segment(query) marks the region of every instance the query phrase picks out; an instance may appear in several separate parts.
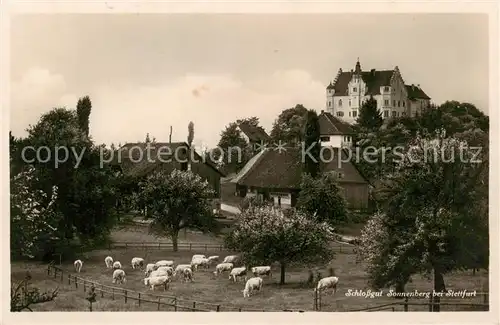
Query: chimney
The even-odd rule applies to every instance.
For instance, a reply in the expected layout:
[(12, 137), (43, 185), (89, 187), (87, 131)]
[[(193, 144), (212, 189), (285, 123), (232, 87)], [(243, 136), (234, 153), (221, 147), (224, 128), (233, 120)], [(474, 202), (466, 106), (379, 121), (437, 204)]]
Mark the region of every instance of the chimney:
[(420, 88), (420, 84), (417, 84), (417, 88)]
[(321, 110), (321, 114), (325, 113), (324, 112), (324, 110)]
[(172, 126), (170, 126), (169, 142), (169, 145), (171, 143), (172, 131)]

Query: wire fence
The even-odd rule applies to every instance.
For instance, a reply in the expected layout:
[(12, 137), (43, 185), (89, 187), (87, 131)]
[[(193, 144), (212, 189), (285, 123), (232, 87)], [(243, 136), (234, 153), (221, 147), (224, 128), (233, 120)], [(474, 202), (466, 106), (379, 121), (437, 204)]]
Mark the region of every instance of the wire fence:
[(100, 294), (101, 298), (108, 297), (114, 300), (123, 299), (126, 304), (129, 301), (137, 301), (139, 306), (146, 304), (152, 304), (156, 305), (158, 311), (185, 311), (208, 312), (270, 312), (284, 311), (289, 312), (304, 312), (304, 310), (287, 309), (283, 310), (261, 309), (255, 309), (224, 305), (185, 299), (181, 299), (175, 296), (163, 295), (158, 295), (151, 293), (135, 291), (123, 288), (104, 285), (90, 280), (73, 275), (56, 266), (49, 264), (47, 268), (47, 276), (52, 277), (57, 280), (58, 279), (63, 283), (66, 279), (68, 285), (74, 285), (76, 289), (82, 288), (85, 293), (92, 287), (95, 292)]
[[(134, 249), (141, 248), (146, 250), (149, 249), (172, 249), (173, 251), (174, 246), (172, 242), (163, 242), (159, 241), (153, 242), (133, 242), (117, 241), (108, 244), (108, 249), (110, 250), (119, 248), (124, 249)], [(223, 244), (205, 243), (178, 243), (177, 248), (183, 251), (222, 251), (227, 250)], [(356, 245), (346, 243), (338, 241), (332, 242), (332, 246), (337, 253), (346, 254), (354, 254), (356, 249)]]

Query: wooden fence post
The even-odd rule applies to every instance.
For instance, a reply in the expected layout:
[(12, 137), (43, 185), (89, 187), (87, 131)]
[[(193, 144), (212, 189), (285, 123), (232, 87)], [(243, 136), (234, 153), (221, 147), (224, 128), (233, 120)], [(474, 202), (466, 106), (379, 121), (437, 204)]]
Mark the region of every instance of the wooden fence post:
[(158, 304), (157, 309), (159, 312), (160, 308), (160, 303), (161, 297), (158, 297)]
[(217, 305), (216, 310), (218, 313), (220, 310), (220, 305)]
[(68, 285), (71, 285), (71, 274), (68, 274)]
[(242, 310), (242, 308), (240, 306), (238, 309), (238, 312), (241, 312)]
[(209, 250), (208, 249), (208, 247), (206, 243), (205, 245), (205, 251)]
[(114, 300), (115, 299), (114, 288), (113, 286), (112, 288), (112, 299)]
[(408, 312), (408, 296), (405, 297), (404, 310), (406, 312)]
[(189, 249), (191, 252), (192, 248), (192, 243), (190, 243), (189, 245)]
[(221, 250), (222, 252), (223, 246), (224, 245), (219, 245), (220, 252)]
[(50, 272), (51, 268), (50, 270), (51, 266), (49, 264), (47, 267), (47, 274), (49, 277), (50, 274)]
[(142, 294), (138, 293), (138, 301), (139, 307), (141, 304), (141, 295)]
[(158, 248), (160, 251), (161, 243), (162, 242), (159, 242), (158, 244)]
[(127, 251), (128, 246), (127, 242), (126, 244), (125, 242), (125, 248)]
[(125, 304), (126, 302), (127, 304), (127, 291), (125, 288), (124, 293)]
[(78, 288), (78, 278), (76, 277), (74, 277), (75, 284), (75, 288)]
[(192, 306), (194, 312), (196, 308), (196, 303), (194, 300), (193, 304), (193, 308)]
[(433, 298), (432, 294), (429, 298), (429, 312), (432, 312), (433, 310)]
[(174, 298), (174, 311), (177, 311), (177, 298)]
[(103, 299), (104, 295), (104, 285), (101, 284), (101, 296)]
[(86, 281), (84, 278), (83, 283), (83, 291), (86, 292)]

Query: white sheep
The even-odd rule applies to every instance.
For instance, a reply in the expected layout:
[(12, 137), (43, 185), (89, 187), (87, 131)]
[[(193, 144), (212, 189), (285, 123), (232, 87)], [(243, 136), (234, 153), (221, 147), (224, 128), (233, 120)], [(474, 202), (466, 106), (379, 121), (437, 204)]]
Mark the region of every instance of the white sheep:
[(112, 268), (113, 260), (114, 259), (110, 256), (107, 256), (105, 259), (106, 268)]
[(190, 268), (186, 268), (182, 270), (182, 273), (184, 282), (188, 282), (186, 281), (190, 280), (188, 281), (193, 282), (193, 273), (191, 269)]
[(210, 264), (211, 264), (215, 263), (219, 261), (219, 256), (210, 256), (208, 257), (209, 263)]
[(263, 279), (259, 277), (253, 277), (249, 279), (248, 279), (245, 286), (244, 290), (242, 290), (243, 294), (243, 297), (250, 297), (250, 294), (254, 291), (260, 291), (262, 287), (263, 281)]
[(140, 268), (142, 269), (144, 265), (144, 260), (143, 258), (135, 257), (133, 259), (132, 257), (131, 263), (132, 269)]
[(271, 277), (272, 277), (271, 266), (258, 266), (256, 267), (252, 267), (251, 270), (254, 276), (260, 276), (265, 275)]
[(236, 281), (237, 283), (237, 278), (242, 277), (244, 277), (246, 281), (247, 279), (247, 268), (245, 267), (240, 267), (236, 268), (233, 268), (230, 273), (229, 278), (231, 281), (231, 277), (235, 283)]
[(155, 287), (160, 286), (164, 286), (164, 290), (167, 290), (171, 281), (171, 278), (167, 275), (162, 275), (164, 276), (149, 277), (144, 279), (144, 283), (146, 286), (150, 286), (152, 291), (154, 291)]
[(223, 272), (227, 271), (231, 271), (233, 268), (233, 263), (221, 263), (216, 266), (216, 270), (214, 272), (215, 275), (217, 275)]
[(195, 259), (202, 258), (206, 258), (206, 256), (202, 254), (195, 254), (194, 256), (193, 254), (191, 261), (194, 261)]
[(174, 265), (174, 261), (168, 260), (162, 260), (155, 263), (154, 270), (158, 269), (160, 267), (164, 266), (168, 266), (173, 267)]
[(120, 269), (116, 269), (113, 273), (113, 279), (112, 283), (118, 283), (122, 284), (126, 282), (126, 275), (124, 270)]
[(316, 288), (314, 290), (320, 292), (329, 288), (331, 288), (333, 289), (332, 294), (333, 296), (335, 294), (338, 282), (338, 277), (333, 276), (327, 277), (326, 277), (319, 280)]
[(153, 277), (166, 276), (170, 275), (168, 273), (168, 271), (164, 270), (158, 270), (151, 272), (149, 276), (147, 277)]
[(191, 263), (192, 269), (197, 270), (199, 266), (201, 267), (208, 268), (209, 266), (209, 260), (206, 258), (195, 258)]
[(173, 276), (175, 277), (176, 276), (178, 272), (182, 272), (183, 270), (187, 268), (191, 269), (191, 265), (189, 264), (179, 264), (175, 269)]
[(149, 276), (152, 271), (154, 271), (155, 264), (151, 263), (150, 263), (146, 265), (145, 275), (146, 277)]
[(237, 255), (229, 255), (224, 258), (223, 263), (233, 263), (233, 264), (237, 261), (238, 257)]
[(172, 276), (174, 272), (174, 270), (172, 267), (166, 266), (161, 266), (163, 267), (159, 267), (156, 271), (156, 272), (161, 271), (168, 272), (166, 273), (170, 276)]
[(119, 261), (115, 261), (113, 264), (113, 269), (121, 269), (122, 267), (121, 263)]
[(78, 261), (77, 259), (74, 263), (74, 265), (76, 272), (80, 273), (81, 269), (82, 269), (83, 263), (82, 261), (78, 259)]

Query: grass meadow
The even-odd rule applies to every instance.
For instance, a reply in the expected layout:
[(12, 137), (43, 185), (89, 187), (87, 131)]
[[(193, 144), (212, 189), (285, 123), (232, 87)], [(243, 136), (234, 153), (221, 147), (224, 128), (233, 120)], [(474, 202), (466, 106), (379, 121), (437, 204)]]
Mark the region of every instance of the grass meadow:
[[(130, 264), (132, 257), (143, 257), (147, 263), (164, 259), (173, 260), (177, 263), (189, 263), (193, 254), (219, 255), (222, 259), (233, 252), (214, 250), (181, 250), (175, 253), (170, 249), (147, 248), (137, 248), (91, 251), (80, 258), (85, 262), (81, 274), (75, 272), (71, 261), (56, 265), (65, 271), (63, 281), (48, 276), (46, 264), (14, 262), (11, 266), (12, 281), (20, 281), (28, 270), (32, 277), (32, 284), (39, 287), (41, 291), (53, 289), (59, 285), (59, 295), (54, 301), (34, 306), (34, 311), (88, 311), (88, 302), (84, 299), (87, 295), (83, 290), (83, 285), (68, 284), (67, 273), (104, 285), (119, 287), (131, 291), (141, 292), (141, 297), (149, 299), (147, 295), (153, 292), (143, 284), (144, 271), (132, 269)], [(238, 311), (239, 307), (245, 311), (280, 310), (287, 309), (312, 311), (314, 304), (314, 296), (313, 289), (305, 284), (308, 277), (308, 267), (288, 267), (285, 285), (279, 285), (279, 266), (273, 266), (273, 275), (271, 279), (264, 277), (264, 285), (262, 291), (253, 295), (249, 298), (243, 298), (244, 280), (237, 283), (228, 280), (228, 276), (224, 274), (216, 278), (213, 274), (214, 265), (208, 270), (199, 270), (194, 273), (194, 283), (185, 283), (175, 279), (171, 284), (169, 290), (158, 289), (154, 291), (155, 295), (176, 296), (179, 300), (178, 306), (191, 306), (195, 303), (196, 308), (216, 310), (208, 304), (220, 304), (220, 311)], [(382, 297), (369, 298), (345, 295), (350, 290), (369, 290), (363, 263), (357, 263), (354, 254), (348, 249), (344, 249), (342, 253), (338, 253), (328, 267), (333, 267), (339, 280), (337, 293), (333, 296), (328, 292), (321, 296), (321, 311), (346, 311), (378, 306), (389, 303), (393, 303), (401, 300), (386, 296), (387, 288)], [(158, 311), (157, 304), (144, 302), (140, 303), (130, 298), (125, 304), (124, 297), (116, 296), (114, 300), (111, 294), (105, 293), (103, 297), (98, 291), (97, 301), (93, 306), (93, 311)], [(471, 271), (454, 273), (445, 277), (447, 289), (483, 292), (487, 282), (488, 273), (482, 270), (473, 275)], [(136, 226), (119, 229), (113, 233), (113, 240), (133, 242), (169, 241), (164, 238), (160, 239), (148, 235), (146, 227)], [(122, 285), (112, 285), (112, 270), (105, 267), (104, 258), (109, 255), (121, 262), (128, 281)], [(189, 232), (185, 236), (182, 232), (178, 241), (196, 243), (222, 243), (220, 238)], [(407, 284), (406, 291), (432, 291), (432, 281), (421, 276), (414, 276), (411, 283)], [(458, 298), (442, 299), (442, 302), (469, 303), (482, 303), (482, 297), (464, 299)], [(441, 311), (470, 310), (467, 306), (442, 306)], [(428, 306), (409, 306), (409, 311), (428, 311)], [(403, 305), (390, 306), (388, 310), (403, 311)], [(160, 311), (173, 311), (173, 307), (161, 306)], [(329, 273), (326, 268), (319, 271), (325, 276)], [(426, 303), (426, 299), (417, 301), (413, 298), (412, 302)], [(137, 294), (128, 293), (130, 297), (137, 297)]]

